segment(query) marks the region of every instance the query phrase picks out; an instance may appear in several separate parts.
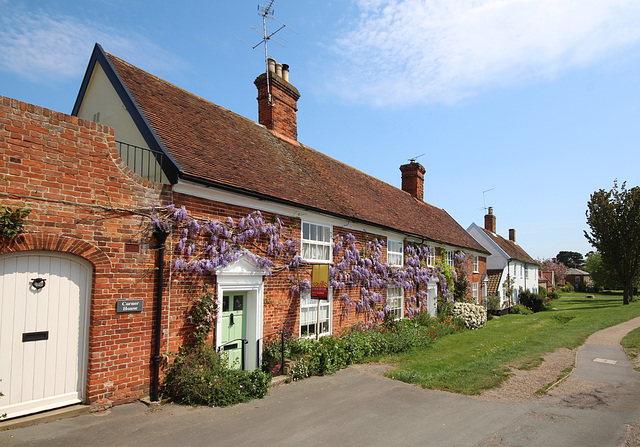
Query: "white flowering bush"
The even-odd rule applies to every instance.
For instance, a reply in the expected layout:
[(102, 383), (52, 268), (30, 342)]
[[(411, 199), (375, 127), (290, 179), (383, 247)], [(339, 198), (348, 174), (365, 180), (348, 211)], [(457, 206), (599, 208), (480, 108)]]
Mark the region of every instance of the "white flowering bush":
[(468, 329), (475, 329), (483, 327), (487, 320), (487, 314), (483, 306), (471, 303), (463, 302), (455, 302), (453, 309), (453, 318), (461, 318), (464, 320), (465, 324)]

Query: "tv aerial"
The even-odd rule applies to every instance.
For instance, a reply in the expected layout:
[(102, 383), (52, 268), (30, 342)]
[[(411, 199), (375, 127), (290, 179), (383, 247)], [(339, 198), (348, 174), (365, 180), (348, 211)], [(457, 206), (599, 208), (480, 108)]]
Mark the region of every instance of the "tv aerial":
[[(287, 41), (276, 34), (282, 31), (285, 27), (297, 34), (293, 29), (274, 17), (274, 5), (277, 0), (269, 0), (266, 4), (262, 5), (259, 4), (257, 8), (260, 16), (262, 19), (262, 27), (261, 29), (251, 26), (250, 28), (263, 37), (260, 41), (252, 45), (237, 37), (235, 38), (244, 43), (253, 49), (257, 49), (262, 46), (263, 47), (265, 66), (265, 73), (267, 73), (267, 89), (269, 96), (269, 104), (272, 105), (271, 92), (269, 81), (270, 76), (268, 66), (268, 42), (272, 42), (284, 48)], [(277, 22), (275, 31), (271, 31), (267, 25), (267, 20)]]
[(485, 194), (490, 191), (494, 190), (496, 188), (490, 188), (490, 189), (482, 191), (483, 197), (483, 207), (478, 210), (483, 210), (486, 214), (488, 207), (487, 209), (485, 198)]
[(411, 163), (415, 163), (417, 159), (427, 154), (422, 154), (417, 156), (416, 156), (406, 160), (410, 162)]

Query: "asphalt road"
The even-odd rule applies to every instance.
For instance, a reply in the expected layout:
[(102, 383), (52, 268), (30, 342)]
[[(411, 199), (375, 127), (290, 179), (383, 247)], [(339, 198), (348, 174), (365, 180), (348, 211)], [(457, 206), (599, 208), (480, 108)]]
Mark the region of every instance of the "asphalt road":
[(487, 447), (520, 446), (562, 446), (599, 447), (623, 445), (628, 425), (640, 418), (640, 373), (636, 372), (620, 347), (585, 344), (579, 351), (577, 367), (571, 378), (598, 384), (592, 392), (577, 392), (573, 395), (536, 397), (517, 403), (490, 402), (444, 392), (427, 390), (383, 377), (384, 365), (356, 365), (330, 376), (310, 378), (300, 382), (276, 388), (264, 399), (225, 408), (194, 408), (170, 405), (154, 409), (141, 403), (122, 405), (100, 413), (90, 414), (29, 427), (0, 432), (0, 446), (172, 446), (243, 446), (268, 445), (291, 446), (464, 446)]

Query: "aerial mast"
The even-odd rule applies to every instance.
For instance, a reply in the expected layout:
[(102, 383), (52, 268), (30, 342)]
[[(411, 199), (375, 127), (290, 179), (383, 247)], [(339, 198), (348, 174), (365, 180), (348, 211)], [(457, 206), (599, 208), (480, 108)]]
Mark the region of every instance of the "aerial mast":
[[(279, 32), (283, 29), (289, 27), (274, 17), (274, 5), (276, 0), (269, 0), (265, 5), (258, 5), (258, 10), (262, 20), (262, 29), (259, 30), (252, 26), (251, 29), (262, 35), (262, 39), (257, 44), (252, 45), (239, 39), (237, 39), (248, 45), (253, 49), (263, 46), (265, 66), (265, 72), (267, 76), (266, 83), (267, 81), (268, 103), (271, 107), (273, 105), (270, 83), (270, 77), (268, 63), (268, 42), (272, 41), (284, 48), (284, 44), (279, 41), (287, 42), (284, 39), (276, 35)], [(268, 19), (278, 22), (276, 31), (269, 31), (267, 24)]]

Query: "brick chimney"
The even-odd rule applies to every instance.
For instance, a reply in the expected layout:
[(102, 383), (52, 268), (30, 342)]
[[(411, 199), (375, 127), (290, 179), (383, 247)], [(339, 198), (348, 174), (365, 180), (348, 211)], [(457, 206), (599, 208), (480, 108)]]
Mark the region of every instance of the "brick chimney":
[(278, 64), (274, 59), (268, 58), (268, 78), (266, 73), (261, 74), (254, 82), (258, 90), (258, 121), (268, 129), (292, 140), (297, 140), (297, 101), (300, 97), (298, 90), (289, 83), (289, 66), (285, 64)]
[(496, 217), (493, 213), (493, 208), (489, 206), (488, 211), (488, 215), (487, 213), (484, 217), (484, 229), (489, 231), (495, 234), (496, 232)]
[(424, 182), (424, 175), (426, 171), (424, 167), (419, 163), (412, 161), (409, 164), (401, 165), (400, 169), (402, 173), (402, 190), (409, 193), (414, 197), (423, 202)]
[(515, 243), (516, 241), (516, 230), (514, 229), (509, 229), (509, 240)]

